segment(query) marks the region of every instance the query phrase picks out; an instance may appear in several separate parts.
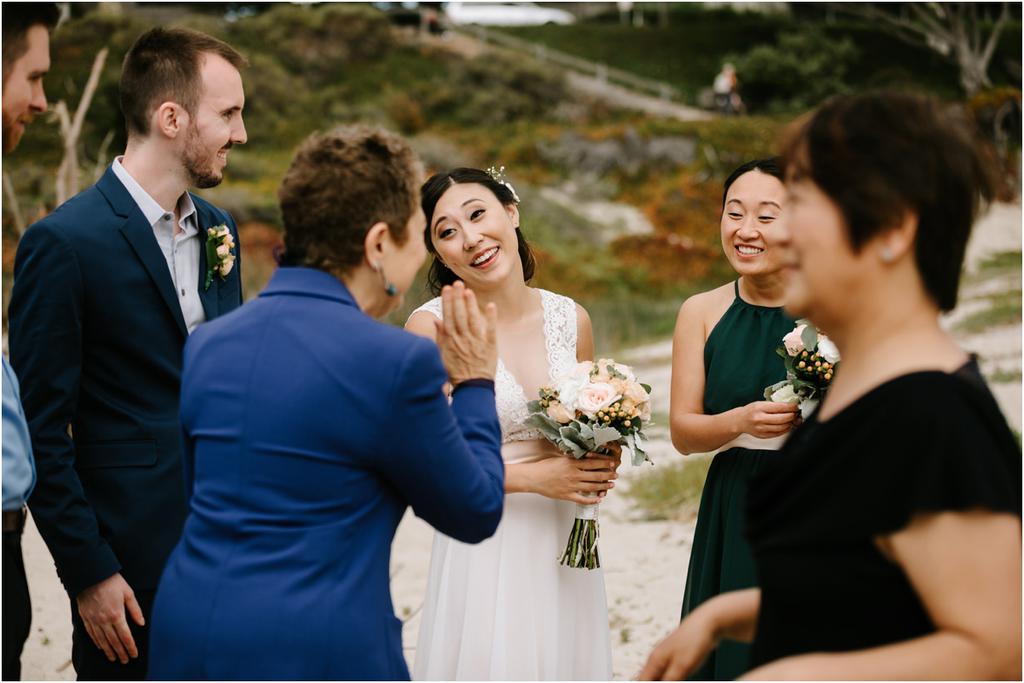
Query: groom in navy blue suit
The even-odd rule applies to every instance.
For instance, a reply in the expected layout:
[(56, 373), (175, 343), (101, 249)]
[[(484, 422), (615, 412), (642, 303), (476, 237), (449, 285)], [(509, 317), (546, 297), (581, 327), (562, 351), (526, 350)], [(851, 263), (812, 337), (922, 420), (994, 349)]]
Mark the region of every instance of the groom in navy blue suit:
[(186, 511), (178, 412), (182, 349), (187, 336), (200, 324), (237, 308), (242, 301), (236, 227), (230, 215), (187, 191), (188, 187), (208, 188), (220, 183), (230, 147), (247, 141), (241, 114), (245, 99), (239, 71), (246, 62), (231, 46), (195, 31), (154, 29), (140, 37), (125, 58), (119, 94), (128, 134), (127, 148), (99, 181), (29, 228), (18, 247), (9, 313), (11, 359), (20, 381), (37, 467), (37, 486), (28, 505), (73, 604), (73, 661), (79, 679), (138, 680), (146, 677), (147, 622), (154, 592), (167, 557), (180, 536)]

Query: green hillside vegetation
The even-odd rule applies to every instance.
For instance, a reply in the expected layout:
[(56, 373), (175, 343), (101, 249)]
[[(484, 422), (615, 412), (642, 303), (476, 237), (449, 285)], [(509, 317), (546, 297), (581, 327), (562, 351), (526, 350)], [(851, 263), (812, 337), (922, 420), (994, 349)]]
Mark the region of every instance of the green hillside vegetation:
[[(233, 213), (241, 226), (246, 296), (256, 295), (274, 268), (271, 251), (280, 240), (281, 223), (275, 193), (297, 143), (312, 131), (352, 122), (379, 124), (406, 134), (431, 170), (463, 165), (505, 165), (523, 200), (523, 225), (541, 264), (534, 284), (573, 296), (592, 312), (600, 349), (609, 350), (670, 333), (678, 305), (689, 294), (733, 277), (721, 253), (718, 232), (722, 180), (734, 166), (750, 158), (770, 154), (790, 115), (786, 113), (687, 123), (610, 110), (607, 106), (570, 95), (561, 74), (529, 60), (486, 55), (470, 60), (447, 51), (443, 41), (422, 41), (416, 32), (392, 28), (385, 15), (366, 5), (279, 5), (229, 22), (215, 13), (179, 13), (176, 21), (223, 38), (243, 52), (252, 64), (245, 70), (247, 145), (233, 149), (223, 185), (202, 193)], [(79, 143), (84, 188), (126, 144), (116, 91), (120, 65), (134, 38), (161, 20), (144, 4), (119, 16), (89, 10), (60, 28), (53, 39), (53, 66), (45, 84), (50, 102), (65, 99), (73, 112), (96, 53), (105, 46), (111, 50)], [(54, 172), (62, 157), (57, 123), (46, 117), (29, 128), (22, 145), (4, 164), (29, 224), (54, 207)], [(575, 201), (553, 202), (542, 189), (578, 185), (577, 198), (628, 203), (643, 212), (654, 233), (605, 239)], [(752, 45), (761, 28), (722, 21), (722, 50), (737, 43)], [(4, 312), (16, 243), (10, 213), (4, 210)], [(657, 44), (641, 31), (629, 41), (617, 40), (622, 56), (644, 48), (656, 62)], [(613, 147), (596, 170), (576, 157), (590, 145)], [(620, 26), (582, 25), (575, 28), (581, 38), (617, 35)], [(706, 68), (717, 70), (717, 56), (689, 49), (672, 64), (704, 59)], [(411, 309), (429, 296), (418, 287), (392, 319), (400, 324)], [(657, 157), (666, 145), (677, 151)]]
[[(843, 17), (826, 21), (822, 9), (811, 6), (795, 6), (792, 14), (735, 11), (731, 9), (702, 9), (693, 2), (674, 6), (668, 27), (657, 26), (657, 17), (650, 14), (644, 27), (622, 26), (615, 12), (578, 24), (502, 28), (511, 35), (675, 86), (689, 104), (697, 104), (699, 91), (710, 87), (724, 61), (736, 63), (745, 100), (752, 110), (768, 108), (795, 111), (817, 104), (824, 97), (838, 91), (885, 87), (920, 89), (952, 100), (962, 96), (956, 67), (930, 49), (907, 44), (874, 26)], [(1021, 25), (1019, 19), (1004, 28), (989, 72), (994, 84), (1019, 86)], [(801, 87), (811, 89), (814, 97), (803, 97)], [(794, 52), (804, 52), (804, 59), (794, 60)], [(1009, 65), (1016, 63), (1016, 81)]]

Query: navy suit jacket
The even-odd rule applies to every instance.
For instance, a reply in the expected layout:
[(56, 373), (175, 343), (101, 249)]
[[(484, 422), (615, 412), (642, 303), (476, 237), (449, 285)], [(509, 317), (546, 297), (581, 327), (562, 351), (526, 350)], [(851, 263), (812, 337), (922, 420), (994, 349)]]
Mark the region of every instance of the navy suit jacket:
[[(18, 246), (9, 312), (11, 361), (20, 380), (39, 478), (28, 507), (55, 561), (58, 573), (71, 597), (119, 571), (135, 590), (154, 590), (167, 557), (180, 536), (185, 514), (178, 412), (181, 359), (187, 331), (166, 262), (148, 220), (110, 168), (99, 182), (66, 202), (27, 230)], [(205, 248), (201, 248), (198, 289), (208, 320), (240, 306), (242, 300), (239, 262), (224, 281), (217, 277), (205, 291)], [(238, 243), (236, 226), (228, 214), (193, 195), (202, 240), (208, 227), (226, 223)]]
[(340, 281), (326, 272), (304, 268), (280, 268), (259, 298), (196, 331), (186, 344), (182, 394), (182, 418), (190, 509), (182, 539), (169, 560), (155, 600), (150, 639), (150, 677), (156, 679), (408, 679), (402, 651), (401, 622), (394, 616), (389, 587), (391, 540), (407, 506), (441, 532), (464, 542), (477, 542), (495, 533), (504, 506), (504, 469), (493, 388), (469, 386), (456, 390), (451, 406), (441, 390), (447, 376), (435, 343), (366, 316)]

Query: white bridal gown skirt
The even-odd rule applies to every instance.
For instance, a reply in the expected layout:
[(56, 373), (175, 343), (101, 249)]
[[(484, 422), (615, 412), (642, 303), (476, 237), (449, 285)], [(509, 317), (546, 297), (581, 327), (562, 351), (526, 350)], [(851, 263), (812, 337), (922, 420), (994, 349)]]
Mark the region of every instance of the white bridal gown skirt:
[[(465, 544), (435, 532), (425, 600), (412, 675), (415, 680), (611, 680), (612, 670), (609, 628), (603, 570), (572, 569), (559, 565), (575, 516), (575, 503), (550, 499), (534, 494), (519, 493), (506, 496), (503, 518), (495, 535), (477, 545)], [(506, 462), (511, 462), (508, 451), (529, 442), (514, 442), (503, 449)]]

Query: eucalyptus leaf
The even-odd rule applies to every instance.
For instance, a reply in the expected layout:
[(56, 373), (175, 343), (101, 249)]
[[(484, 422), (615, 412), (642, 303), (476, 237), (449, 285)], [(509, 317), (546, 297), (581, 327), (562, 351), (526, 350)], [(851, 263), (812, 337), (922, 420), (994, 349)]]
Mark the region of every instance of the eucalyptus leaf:
[(581, 437), (585, 442), (589, 443), (594, 441), (594, 430), (588, 425), (584, 423), (580, 423), (579, 429), (579, 433)]
[(530, 413), (541, 413), (545, 411), (544, 407), (541, 404), (540, 400), (536, 400), (527, 402), (527, 406)]
[[(567, 443), (572, 443), (585, 453), (589, 451), (592, 446), (582, 436), (578, 430), (573, 426), (564, 426), (559, 429), (559, 433), (563, 441)], [(581, 457), (579, 454), (575, 457)], [(576, 454), (574, 448), (574, 455)]]
[(555, 443), (560, 449), (572, 455), (574, 458), (579, 459), (584, 457), (589, 450), (569, 440), (561, 440)]
[(801, 339), (804, 346), (809, 352), (813, 353), (817, 347), (818, 333), (816, 328), (811, 323), (807, 323), (801, 334)]
[(601, 446), (608, 443), (612, 443), (621, 439), (621, 435), (618, 430), (610, 427), (600, 426), (593, 427), (593, 437), (595, 446)]
[(537, 428), (545, 438), (553, 442), (557, 442), (561, 438), (560, 431), (560, 425), (549, 417), (539, 414), (535, 414), (530, 416), (524, 421), (524, 425)]

